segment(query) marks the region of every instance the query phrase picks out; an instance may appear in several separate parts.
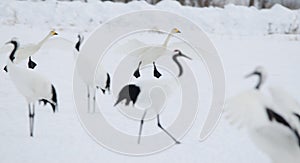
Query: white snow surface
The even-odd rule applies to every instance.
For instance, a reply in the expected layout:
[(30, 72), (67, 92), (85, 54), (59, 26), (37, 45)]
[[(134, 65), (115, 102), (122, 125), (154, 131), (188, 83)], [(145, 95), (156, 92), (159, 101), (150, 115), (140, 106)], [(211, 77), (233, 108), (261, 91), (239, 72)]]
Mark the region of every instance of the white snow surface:
[[(118, 15), (134, 11), (149, 9), (159, 9), (173, 12), (190, 19), (208, 33), (218, 51), (224, 66), (226, 78), (226, 96), (230, 97), (244, 90), (253, 88), (254, 79), (245, 80), (244, 77), (258, 65), (264, 66), (269, 71), (267, 84), (284, 86), (282, 87), (300, 102), (300, 80), (299, 76), (300, 46), (297, 35), (300, 31), (296, 30), (300, 20), (299, 16), (300, 10), (290, 10), (279, 5), (275, 5), (271, 10), (259, 10), (253, 8), (229, 5), (224, 8), (199, 8), (183, 7), (173, 1), (163, 1), (155, 6), (150, 5), (142, 1), (135, 1), (128, 4), (107, 2), (93, 2), (89, 3), (75, 2), (57, 2), (53, 1), (39, 2), (1, 1), (0, 6), (0, 47), (11, 38), (16, 37), (24, 44), (33, 43), (43, 38), (53, 27), (59, 32), (59, 37), (76, 42), (78, 33), (83, 33), (87, 36), (99, 25)], [(213, 134), (204, 142), (199, 142), (198, 138), (204, 119), (208, 112), (208, 108), (199, 112), (198, 118), (189, 133), (182, 139), (182, 143), (160, 153), (143, 157), (133, 157), (114, 153), (102, 147), (92, 140), (81, 125), (76, 112), (72, 92), (72, 82), (74, 63), (73, 45), (55, 43), (60, 40), (55, 38), (49, 42), (33, 57), (38, 63), (36, 71), (41, 73), (52, 81), (56, 87), (58, 93), (59, 107), (59, 112), (54, 114), (49, 107), (36, 107), (35, 138), (29, 137), (28, 111), (25, 100), (17, 91), (7, 75), (1, 70), (0, 79), (0, 162), (21, 162), (25, 163), (40, 162), (72, 162), (76, 163), (87, 162), (155, 162), (159, 163), (168, 162), (179, 162), (246, 163), (257, 162), (266, 163), (270, 162), (268, 157), (257, 149), (245, 132), (232, 127), (223, 117)], [(3, 68), (7, 55), (0, 54), (1, 69)], [(132, 131), (137, 131), (138, 121), (135, 127)], [(145, 128), (155, 124), (145, 124)], [(114, 117), (106, 117), (114, 119), (119, 120)], [(117, 120), (114, 124), (118, 124)]]
[(300, 23), (300, 10), (291, 10), (279, 5), (274, 5), (271, 9), (259, 10), (254, 7), (236, 6), (231, 4), (224, 7), (224, 9), (214, 7), (204, 8), (183, 7), (178, 2), (169, 0), (164, 0), (153, 6), (144, 1), (133, 1), (127, 4), (121, 3), (114, 3), (109, 1), (103, 2), (99, 1), (95, 2), (86, 3), (78, 1), (72, 2), (58, 2), (54, 1), (40, 2), (10, 1), (0, 1), (0, 11), (0, 23), (4, 25), (24, 25), (33, 27), (37, 26), (41, 28), (52, 28), (68, 30), (72, 29), (80, 32), (91, 31), (96, 27), (112, 18), (125, 13), (147, 9), (158, 9), (172, 12), (188, 18), (203, 28), (206, 32), (215, 34), (228, 35), (264, 35), (269, 34), (300, 33), (299, 25)]

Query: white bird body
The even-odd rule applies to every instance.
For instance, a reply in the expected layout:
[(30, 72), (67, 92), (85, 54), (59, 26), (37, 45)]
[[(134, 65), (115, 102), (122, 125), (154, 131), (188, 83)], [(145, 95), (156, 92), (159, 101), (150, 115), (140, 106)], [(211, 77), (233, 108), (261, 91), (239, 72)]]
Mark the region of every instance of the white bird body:
[(142, 42), (135, 39), (131, 40), (130, 40), (126, 43), (118, 47), (115, 51), (116, 53), (127, 54), (134, 57), (138, 60), (138, 67), (134, 73), (134, 75), (136, 78), (140, 77), (140, 71), (139, 73), (140, 68), (150, 64), (153, 64), (154, 68), (154, 76), (158, 79), (161, 75), (157, 70), (155, 65), (155, 61), (162, 56), (166, 54), (171, 54), (167, 48), (169, 41), (171, 38), (173, 34), (180, 33), (180, 32), (177, 28), (173, 28), (165, 40), (164, 43), (156, 45), (148, 45)]
[[(107, 71), (106, 70), (100, 63), (95, 71), (95, 76), (89, 74), (95, 70), (88, 65), (90, 64), (88, 63), (92, 62), (92, 58), (82, 57), (78, 63), (79, 68), (78, 69), (78, 74), (84, 83), (90, 87), (96, 88), (97, 87), (101, 87), (105, 86), (106, 82)], [(78, 35), (78, 40), (75, 45), (74, 51), (76, 52), (75, 54), (75, 58), (77, 58), (80, 53), (79, 51), (84, 40), (84, 36), (82, 35)]]
[[(136, 43), (138, 41), (135, 41), (135, 42), (137, 46), (137, 48), (141, 48), (141, 50), (139, 50), (135, 53), (132, 55), (136, 55), (138, 56), (140, 61), (142, 62), (141, 66), (145, 66), (146, 65), (151, 64), (155, 61), (160, 57), (166, 54), (170, 54), (167, 48), (169, 41), (171, 38), (173, 34), (180, 33), (180, 32), (177, 28), (173, 28), (168, 35), (163, 44), (154, 46), (146, 46), (145, 44), (143, 45), (143, 43)], [(141, 46), (142, 44), (143, 46)]]
[(38, 43), (36, 44), (29, 44), (22, 46), (17, 50), (19, 51), (16, 51), (14, 63), (19, 63), (24, 60), (28, 59), (28, 58), (36, 53), (48, 39), (55, 35), (57, 35), (58, 34), (54, 31), (51, 31), (47, 36)]
[(140, 109), (144, 110), (143, 116), (141, 117), (139, 135), (138, 140), (138, 144), (140, 143), (143, 125), (145, 116), (146, 116), (147, 112), (152, 111), (156, 114), (157, 118), (157, 123), (158, 127), (164, 131), (176, 144), (180, 144), (180, 142), (175, 139), (160, 123), (160, 119), (159, 116), (160, 112), (159, 109), (161, 109), (164, 105), (167, 98), (167, 97), (171, 96), (173, 91), (177, 88), (176, 86), (176, 82), (174, 79), (168, 78), (163, 78), (158, 80), (156, 79), (152, 79), (140, 80), (138, 81), (134, 84), (128, 84), (123, 87), (120, 91), (118, 95), (118, 98), (114, 105), (115, 106), (122, 102), (124, 99), (125, 101), (125, 105), (127, 106), (130, 104), (131, 100), (134, 107), (136, 102), (141, 107), (143, 108)]
[(300, 139), (299, 135), (300, 119), (295, 114), (300, 114), (300, 108), (297, 102), (281, 89), (275, 88), (269, 88), (271, 97), (264, 95), (259, 88), (266, 78), (263, 72), (259, 72), (260, 76), (260, 82), (256, 89), (243, 92), (227, 101), (225, 110), (226, 112), (227, 118), (232, 124), (236, 124), (241, 127), (246, 129), (251, 139), (255, 145), (271, 158), (274, 163), (280, 163), (284, 162), (289, 163), (298, 163), (300, 160)]
[[(92, 58), (88, 57), (83, 57), (79, 59), (81, 60), (77, 60), (77, 66), (78, 72), (77, 70), (79, 76), (86, 86), (87, 90), (87, 94), (88, 112), (90, 112), (90, 106), (91, 98), (92, 96), (93, 108), (92, 112), (95, 112), (95, 110), (96, 104), (95, 106), (96, 98), (96, 88), (100, 88), (104, 95), (107, 91), (109, 94), (110, 90), (110, 84), (111, 80), (109, 74), (101, 64), (99, 64), (96, 70), (91, 67), (89, 63), (93, 63)], [(75, 54), (75, 58), (79, 57), (80, 53), (80, 49), (83, 42), (83, 37), (82, 35), (78, 35), (78, 40), (75, 46), (76, 53)]]
[[(285, 108), (280, 107), (269, 100), (260, 92), (256, 90), (251, 90), (242, 93), (232, 98), (226, 105), (226, 113), (230, 115), (229, 119), (231, 123), (235, 123), (239, 126), (246, 129), (250, 137), (254, 144), (271, 158), (273, 162), (279, 163), (284, 162), (291, 163), (295, 163), (299, 162), (300, 158), (300, 147), (298, 143), (298, 140), (294, 132), (289, 128), (275, 121), (276, 120), (270, 121), (268, 118), (266, 108), (270, 108), (281, 116), (285, 119), (288, 120), (288, 116), (293, 114), (286, 112)], [(297, 125), (293, 125), (293, 123), (298, 123), (298, 127), (300, 125), (300, 121), (293, 121), (295, 122), (288, 121), (290, 125), (297, 129)]]
[[(107, 72), (105, 68), (100, 64), (98, 66), (96, 70), (93, 69), (89, 66), (88, 66), (90, 62), (87, 58), (83, 58), (79, 61), (81, 62), (77, 65), (79, 66), (78, 70), (78, 74), (79, 76), (86, 85), (93, 88), (100, 87), (104, 87), (106, 83), (107, 79)], [(93, 73), (95, 70), (95, 76), (94, 76), (89, 73)]]
[(289, 94), (284, 90), (282, 88), (276, 87), (269, 87), (269, 91), (272, 98), (274, 102), (278, 105), (283, 108), (285, 108), (285, 110), (289, 112), (300, 113), (300, 106), (298, 102)]
[[(152, 65), (153, 63), (154, 69), (154, 76), (158, 78), (160, 77), (160, 75), (156, 76), (155, 73), (155, 71), (159, 73), (157, 69), (155, 64), (158, 59), (163, 56), (170, 56), (174, 54), (165, 47), (159, 46), (154, 46), (150, 45), (152, 46), (143, 46), (136, 49), (132, 52), (129, 54), (135, 58), (133, 64), (139, 63), (137, 70), (136, 69), (135, 73), (139, 72), (140, 68), (142, 68), (148, 65)], [(135, 74), (133, 75), (137, 78), (140, 76)]]
[(35, 111), (35, 102), (39, 101), (44, 103), (45, 106), (48, 102), (50, 104), (54, 113), (57, 109), (57, 96), (56, 91), (54, 87), (50, 82), (49, 80), (43, 77), (39, 74), (31, 70), (19, 67), (14, 63), (15, 57), (15, 52), (17, 51), (18, 47), (18, 42), (17, 42), (13, 40), (8, 43), (14, 44), (14, 48), (9, 57), (7, 64), (7, 69), (10, 77), (13, 83), (17, 89), (25, 98), (28, 104), (29, 111), (30, 131), (30, 136), (33, 136), (33, 131)]
[[(266, 118), (265, 111), (264, 103), (268, 102), (266, 99), (259, 91), (255, 90), (249, 90), (244, 92), (243, 92), (232, 98), (227, 101), (226, 106), (226, 113), (231, 116), (229, 118), (233, 124), (237, 124), (240, 127), (254, 128), (268, 123), (269, 122)], [(261, 116), (262, 117), (257, 117), (257, 116)]]
[(298, 163), (300, 159), (300, 153), (299, 146), (296, 142), (298, 141), (294, 134), (292, 134), (288, 128), (282, 127), (282, 125), (276, 124), (278, 125), (273, 124), (273, 125), (266, 126), (254, 129), (250, 129), (249, 128), (248, 133), (251, 139), (258, 148), (270, 157), (273, 163)]
[(274, 102), (278, 107), (279, 108), (285, 108), (282, 110), (284, 110), (282, 114), (286, 115), (285, 116), (285, 117), (290, 124), (294, 128), (300, 133), (300, 106), (296, 99), (295, 99), (288, 93), (283, 89), (279, 87), (269, 87), (269, 92)]
[(35, 54), (41, 47), (42, 46), (38, 46), (34, 44), (27, 44), (26, 46), (20, 47), (18, 51), (16, 52), (16, 56), (15, 63), (19, 63), (24, 60), (29, 59), (27, 58)]
[[(79, 76), (86, 86), (87, 90), (88, 107), (88, 112), (92, 112), (95, 112), (96, 92), (97, 89), (101, 89), (101, 90), (104, 95), (107, 91), (109, 94), (110, 90), (110, 85), (111, 81), (109, 73), (102, 67), (104, 66), (98, 66), (98, 69), (96, 69), (95, 76), (88, 74), (86, 74), (94, 71), (92, 70), (87, 70), (87, 69), (88, 66), (81, 69), (77, 69), (79, 70), (78, 72)], [(92, 96), (93, 108), (93, 110), (91, 111), (90, 108), (90, 100)]]
[(95, 79), (94, 86), (99, 87), (104, 87), (106, 85), (107, 79), (107, 72), (103, 66), (99, 65), (97, 71), (96, 69), (96, 74)]
[(51, 82), (47, 79), (45, 78), (41, 75), (31, 70), (22, 68), (15, 65), (10, 61), (9, 60), (7, 64), (8, 66), (8, 72), (11, 79), (14, 84), (19, 92), (25, 97), (28, 103), (36, 102), (37, 101), (41, 99), (46, 99), (54, 103), (51, 99)]
[[(155, 113), (159, 113), (159, 109), (164, 105), (162, 104), (160, 105), (162, 106), (152, 106), (151, 105), (158, 103), (158, 104), (163, 103), (165, 102), (166, 98), (166, 97), (170, 97), (177, 91), (179, 87), (174, 79), (166, 77), (165, 77), (158, 80), (156, 79), (146, 79), (138, 80), (135, 84), (140, 87), (141, 91), (140, 96), (139, 94), (139, 99), (136, 104), (136, 105), (140, 107), (139, 109), (148, 111), (151, 110), (155, 112)], [(153, 90), (153, 88), (160, 88), (161, 90), (162, 91)], [(150, 94), (158, 94), (155, 96)], [(164, 101), (162, 102), (156, 102), (158, 101)], [(163, 89), (163, 94), (162, 92)]]
[(164, 55), (171, 54), (166, 48), (167, 47), (156, 46), (152, 46), (154, 47), (145, 47), (137, 50), (131, 55), (136, 55), (138, 56), (138, 60), (141, 61), (141, 67), (143, 67), (147, 65), (151, 64), (159, 58)]
[[(173, 28), (167, 36), (166, 40), (161, 44), (146, 44), (143, 42), (136, 39), (132, 39), (116, 47), (113, 51), (116, 54), (124, 54), (128, 55), (134, 59), (132, 64), (137, 64), (138, 62), (138, 66), (133, 75), (137, 78), (141, 77), (140, 76), (140, 68), (146, 66), (150, 64), (153, 64), (154, 68), (153, 74), (155, 78), (160, 78), (161, 76), (160, 72), (157, 70), (155, 62), (161, 57), (164, 56), (173, 55), (174, 53), (167, 48), (171, 47), (177, 50), (175, 60), (173, 59), (175, 63), (176, 63), (180, 70), (179, 77), (181, 76), (183, 71), (182, 68), (181, 64), (176, 60), (177, 56), (181, 56), (187, 58), (191, 60), (191, 58), (185, 55), (180, 52), (180, 54), (177, 52), (179, 52), (178, 47), (182, 47), (190, 52), (190, 47), (186, 46), (187, 45), (176, 44), (176, 46), (168, 45), (170, 40), (174, 34), (178, 33), (182, 33), (176, 28)], [(158, 33), (160, 32), (158, 31), (154, 31)], [(195, 52), (191, 53), (194, 54)]]

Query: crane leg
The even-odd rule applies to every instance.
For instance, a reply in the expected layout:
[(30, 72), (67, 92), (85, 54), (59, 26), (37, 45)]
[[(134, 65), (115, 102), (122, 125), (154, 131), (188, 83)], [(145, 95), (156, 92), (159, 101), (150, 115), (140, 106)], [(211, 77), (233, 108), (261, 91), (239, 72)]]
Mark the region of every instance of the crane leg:
[(173, 137), (167, 130), (162, 127), (160, 123), (159, 114), (157, 114), (157, 117), (158, 127), (162, 129), (167, 135), (173, 139), (176, 144), (180, 144), (180, 142)]
[(96, 105), (96, 91), (97, 90), (93, 89), (93, 113), (95, 113)]
[(29, 120), (30, 132), (30, 136), (33, 137), (33, 133), (34, 123), (35, 107), (33, 103), (32, 105), (32, 109), (31, 107), (31, 104), (28, 104), (29, 112)]
[(142, 63), (142, 61), (140, 61), (138, 67), (135, 71), (133, 75), (137, 78), (141, 77), (140, 76), (140, 71), (139, 70)]
[(87, 100), (88, 110), (88, 114), (90, 111), (90, 93), (89, 86), (87, 86)]
[(161, 72), (160, 74), (156, 67), (155, 62), (153, 62), (154, 70), (153, 75), (154, 73), (154, 77), (159, 78), (161, 77)]
[(141, 137), (143, 125), (144, 123), (144, 119), (146, 115), (147, 111), (146, 109), (145, 111), (140, 122), (139, 134), (138, 139), (138, 144), (140, 144)]

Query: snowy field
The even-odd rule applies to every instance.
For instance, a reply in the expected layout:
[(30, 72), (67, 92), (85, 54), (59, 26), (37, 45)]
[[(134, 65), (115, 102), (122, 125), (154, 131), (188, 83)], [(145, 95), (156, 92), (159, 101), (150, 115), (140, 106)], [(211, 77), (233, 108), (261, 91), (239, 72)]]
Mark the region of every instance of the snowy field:
[[(55, 38), (47, 43), (33, 58), (38, 64), (36, 71), (41, 73), (53, 82), (58, 92), (59, 104), (59, 112), (54, 115), (49, 107), (40, 107), (36, 108), (35, 138), (29, 137), (28, 128), (28, 112), (24, 98), (19, 94), (10, 80), (8, 75), (1, 71), (0, 76), (0, 162), (106, 162), (198, 162), (234, 163), (270, 162), (269, 158), (257, 149), (243, 130), (239, 130), (232, 126), (223, 117), (211, 136), (204, 142), (198, 142), (200, 130), (208, 110), (203, 111), (188, 134), (182, 139), (182, 143), (160, 153), (144, 157), (133, 157), (116, 154), (100, 146), (92, 140), (84, 130), (78, 119), (74, 104), (72, 92), (72, 82), (74, 63), (74, 51), (73, 46), (77, 40), (77, 34), (81, 33), (87, 36), (100, 24), (120, 14), (145, 9), (160, 9), (173, 12), (191, 19), (208, 33), (218, 51), (224, 66), (226, 78), (226, 96), (230, 97), (244, 90), (253, 88), (255, 79), (244, 80), (244, 76), (250, 72), (258, 65), (264, 66), (268, 71), (268, 80), (266, 85), (277, 85), (281, 86), (300, 102), (300, 81), (299, 74), (300, 48), (299, 35), (300, 10), (292, 11), (278, 5), (269, 10), (258, 10), (254, 8), (241, 7), (230, 5), (224, 9), (216, 8), (210, 8), (198, 9), (180, 6), (177, 2), (164, 1), (155, 6), (148, 5), (144, 2), (132, 2), (127, 5), (109, 2), (84, 4), (80, 2), (71, 3), (50, 1), (46, 3), (0, 2), (0, 47), (11, 38), (16, 37), (24, 44), (37, 42), (53, 28), (59, 33), (58, 37), (70, 40), (70, 44), (62, 44)], [(1, 70), (6, 60), (6, 55), (0, 55)]]

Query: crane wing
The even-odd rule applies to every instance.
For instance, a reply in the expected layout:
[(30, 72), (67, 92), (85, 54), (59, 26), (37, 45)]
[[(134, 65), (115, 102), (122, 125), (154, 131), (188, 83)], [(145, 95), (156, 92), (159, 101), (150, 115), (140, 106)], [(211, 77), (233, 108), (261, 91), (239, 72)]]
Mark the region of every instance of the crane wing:
[(158, 80), (153, 78), (137, 80), (136, 83), (141, 89), (142, 90), (138, 101), (137, 102), (139, 106), (146, 106), (150, 104), (151, 102), (151, 92), (153, 92), (152, 88), (158, 87), (162, 89), (164, 92), (166, 97), (167, 96), (169, 98), (174, 95), (174, 92), (178, 91), (179, 88), (177, 84), (177, 81), (171, 78), (167, 77), (163, 77)]
[(246, 127), (249, 128), (258, 128), (262, 126), (265, 126), (269, 124), (269, 121), (267, 116), (266, 109), (268, 107), (273, 108), (266, 98), (259, 92), (256, 90), (249, 90), (227, 100), (225, 104), (224, 114), (226, 119), (233, 125), (235, 125), (242, 128)]
[(295, 127), (299, 132), (300, 130), (300, 106), (297, 100), (294, 98), (287, 92), (283, 89), (279, 87), (271, 87), (270, 86), (269, 91), (274, 102), (280, 109), (280, 112), (284, 113), (287, 117), (290, 124)]
[(270, 87), (269, 90), (270, 93), (274, 102), (278, 105), (283, 109), (284, 109), (289, 112), (293, 112), (299, 114), (300, 116), (300, 106), (296, 99), (294, 98), (288, 93), (283, 89), (278, 87)]

